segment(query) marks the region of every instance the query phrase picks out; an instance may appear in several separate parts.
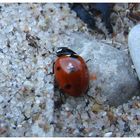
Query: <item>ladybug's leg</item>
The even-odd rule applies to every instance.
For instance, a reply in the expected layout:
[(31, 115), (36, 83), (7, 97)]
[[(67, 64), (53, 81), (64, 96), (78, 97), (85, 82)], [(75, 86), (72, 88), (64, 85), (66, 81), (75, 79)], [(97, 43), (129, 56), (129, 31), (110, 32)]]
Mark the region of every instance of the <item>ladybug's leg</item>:
[(64, 101), (62, 97), (62, 92), (59, 92), (59, 97), (58, 97), (56, 102), (55, 100), (55, 108), (59, 109), (60, 108), (63, 103), (64, 105)]
[(58, 89), (58, 85), (54, 77), (54, 90)]
[(61, 99), (62, 98), (58, 98), (55, 102), (54, 100), (54, 105), (56, 109), (59, 109), (63, 103)]
[(55, 73), (51, 72), (46, 75), (53, 75)]
[(53, 67), (52, 72), (54, 75), (54, 68), (55, 62), (53, 62)]
[(86, 93), (88, 93), (90, 89), (90, 88), (89, 84), (88, 87), (86, 91)]
[(63, 105), (64, 101), (62, 96), (62, 92), (59, 92), (61, 102)]
[(56, 100), (54, 103), (56, 109), (59, 109), (64, 102), (62, 98), (62, 95), (60, 94), (62, 94), (60, 90), (58, 91), (59, 86), (58, 85), (55, 79), (54, 80), (54, 92), (55, 90), (58, 94), (55, 96)]
[(87, 94), (87, 97), (90, 99), (94, 100), (96, 99), (92, 96)]
[(63, 103), (66, 101), (66, 97), (63, 91), (61, 90), (63, 89), (58, 89), (60, 90), (59, 94), (60, 92), (60, 97)]
[(86, 59), (86, 63), (90, 61), (92, 59), (88, 59), (87, 61)]
[(86, 93), (88, 93), (90, 89), (90, 86), (88, 86), (88, 88), (85, 95), (87, 95), (85, 96), (89, 98), (87, 99), (89, 99), (92, 100), (90, 99), (94, 100), (96, 99), (92, 96)]

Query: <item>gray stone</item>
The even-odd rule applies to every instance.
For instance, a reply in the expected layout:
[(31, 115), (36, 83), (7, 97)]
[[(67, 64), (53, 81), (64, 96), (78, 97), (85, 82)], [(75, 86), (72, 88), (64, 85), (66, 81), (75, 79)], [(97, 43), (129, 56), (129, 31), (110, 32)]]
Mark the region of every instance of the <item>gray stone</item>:
[(123, 103), (127, 101), (133, 96), (137, 94), (139, 90), (139, 83), (137, 77), (134, 72), (131, 66), (132, 64), (130, 58), (126, 52), (127, 51), (122, 51), (115, 48), (107, 44), (99, 42), (96, 40), (85, 35), (79, 34), (75, 34), (75, 33), (71, 35), (72, 40), (71, 49), (72, 49), (78, 53), (79, 55), (83, 57), (85, 61), (86, 61), (90, 59), (87, 63), (89, 69), (90, 75), (95, 74), (98, 80), (94, 80), (90, 81), (90, 89), (88, 93), (89, 95), (93, 96), (97, 94), (99, 92), (104, 102), (105, 98), (107, 104), (114, 105), (116, 106)]
[(130, 52), (130, 54), (132, 58), (136, 71), (138, 75), (140, 81), (140, 58), (139, 60), (140, 52), (140, 24), (139, 24), (135, 26), (131, 29), (131, 30), (128, 37), (128, 44)]

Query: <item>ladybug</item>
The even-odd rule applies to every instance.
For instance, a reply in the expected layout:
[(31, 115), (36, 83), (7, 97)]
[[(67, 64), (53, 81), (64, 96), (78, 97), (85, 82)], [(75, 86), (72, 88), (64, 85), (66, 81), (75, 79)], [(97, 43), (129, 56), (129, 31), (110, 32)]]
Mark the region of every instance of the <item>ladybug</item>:
[(57, 50), (56, 54), (58, 58), (56, 60), (54, 64), (54, 70), (55, 80), (59, 88), (60, 89), (65, 93), (72, 96), (80, 96), (86, 93), (88, 89), (89, 85), (89, 73), (88, 68), (85, 62), (81, 56), (80, 56), (70, 49), (66, 47), (61, 47)]

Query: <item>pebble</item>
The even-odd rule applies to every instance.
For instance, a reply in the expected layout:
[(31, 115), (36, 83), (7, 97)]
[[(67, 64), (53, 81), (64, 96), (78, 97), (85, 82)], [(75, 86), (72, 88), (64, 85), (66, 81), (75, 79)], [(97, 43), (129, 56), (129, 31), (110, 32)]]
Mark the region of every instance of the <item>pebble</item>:
[(112, 132), (108, 132), (104, 134), (104, 137), (111, 137), (112, 136)]
[(8, 136), (9, 130), (9, 124), (4, 120), (0, 119), (0, 135), (1, 137), (5, 137)]
[(81, 115), (81, 119), (86, 120), (90, 119), (89, 118), (87, 113), (86, 112), (82, 114)]
[(101, 105), (97, 104), (94, 104), (92, 107), (92, 111), (98, 113), (96, 112), (100, 112), (102, 108)]

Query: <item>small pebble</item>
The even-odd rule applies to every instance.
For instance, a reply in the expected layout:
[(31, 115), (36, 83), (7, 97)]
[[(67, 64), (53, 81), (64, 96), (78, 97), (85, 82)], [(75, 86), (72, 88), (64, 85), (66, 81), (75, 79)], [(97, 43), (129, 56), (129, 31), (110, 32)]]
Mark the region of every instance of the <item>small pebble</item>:
[(92, 107), (92, 111), (96, 113), (101, 111), (102, 107), (100, 104), (94, 104)]
[(104, 137), (111, 137), (112, 136), (112, 132), (108, 132), (104, 134)]

